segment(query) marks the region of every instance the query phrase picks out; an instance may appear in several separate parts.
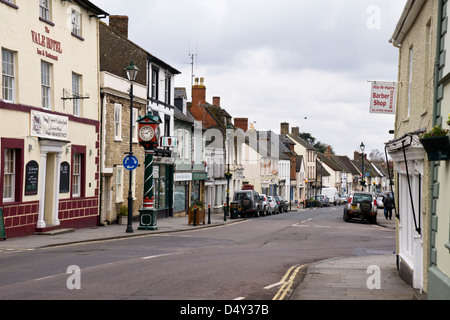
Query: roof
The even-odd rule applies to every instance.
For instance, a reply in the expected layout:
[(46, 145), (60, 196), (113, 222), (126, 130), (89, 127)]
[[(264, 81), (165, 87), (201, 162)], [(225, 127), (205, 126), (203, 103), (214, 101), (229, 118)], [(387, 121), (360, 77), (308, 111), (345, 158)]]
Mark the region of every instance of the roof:
[(87, 0), (76, 0), (76, 2), (86, 9), (92, 12), (96, 15), (100, 15), (109, 16), (109, 13), (106, 12), (95, 5), (91, 2)]
[(351, 173), (353, 175), (359, 175), (360, 173), (359, 171), (352, 162), (347, 156), (340, 156), (332, 155), (333, 160), (339, 164), (343, 170), (343, 171), (347, 173)]
[(401, 45), (405, 37), (414, 23), (422, 8), (422, 7), (426, 0), (408, 0), (405, 6), (401, 16), (397, 24), (393, 34), (389, 42), (395, 45)]
[(301, 138), (300, 137), (300, 136), (293, 134), (289, 134), (285, 135), (287, 136), (293, 141), (301, 145), (307, 149), (308, 150), (316, 150), (313, 146)]

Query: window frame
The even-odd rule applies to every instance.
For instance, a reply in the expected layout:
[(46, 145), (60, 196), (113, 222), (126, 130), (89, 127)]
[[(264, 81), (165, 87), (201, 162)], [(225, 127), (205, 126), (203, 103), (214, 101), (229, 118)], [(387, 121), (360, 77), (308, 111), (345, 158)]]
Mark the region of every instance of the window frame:
[[(72, 145), (71, 169), (71, 184), (70, 182), (71, 190), (71, 198), (84, 198), (86, 189), (85, 183), (86, 181), (86, 147), (82, 146)], [(80, 172), (77, 174), (79, 181), (78, 180), (79, 186), (79, 190), (74, 190), (74, 179), (76, 167), (76, 156), (79, 156), (80, 163), (79, 164), (79, 168)]]
[(122, 141), (122, 104), (119, 104), (115, 103), (114, 106), (114, 113), (113, 117), (114, 127), (114, 140), (117, 141)]
[(81, 117), (81, 100), (82, 102), (81, 98), (80, 100), (81, 94), (82, 76), (78, 74), (73, 72), (72, 75), (72, 84), (73, 104), (73, 115), (79, 117)]
[[(14, 103), (16, 99), (16, 52), (3, 48), (2, 49), (2, 100), (9, 102)], [(7, 90), (10, 91), (10, 96), (6, 97), (5, 90), (5, 78), (11, 81), (11, 87), (7, 87)], [(5, 69), (5, 64), (10, 64), (10, 68), (12, 72), (12, 74), (5, 73)], [(13, 61), (8, 61), (4, 60), (5, 55), (9, 55), (9, 58)]]
[[(49, 63), (45, 61), (41, 60), (41, 100), (42, 108), (49, 110), (51, 110), (52, 106), (52, 68), (52, 64)], [(46, 74), (45, 71), (49, 71)], [(45, 79), (46, 83), (43, 83)]]
[(82, 37), (82, 14), (74, 8), (72, 8), (71, 11), (71, 34), (77, 37)]
[[(23, 175), (24, 167), (24, 140), (19, 139), (7, 138), (1, 138), (0, 159), (0, 182), (0, 205), (7, 204), (21, 203), (23, 198)], [(4, 174), (5, 168), (6, 154), (5, 156), (6, 149), (15, 149), (15, 160), (14, 194), (14, 200), (7, 199), (5, 200), (3, 199), (4, 189)]]

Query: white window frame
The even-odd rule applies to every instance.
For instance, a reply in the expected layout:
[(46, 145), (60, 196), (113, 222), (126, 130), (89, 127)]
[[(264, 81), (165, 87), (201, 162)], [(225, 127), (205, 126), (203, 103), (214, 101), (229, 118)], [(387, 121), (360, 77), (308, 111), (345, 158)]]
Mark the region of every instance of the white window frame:
[[(8, 203), (15, 202), (15, 197), (16, 167), (16, 158), (17, 154), (15, 149), (5, 149), (5, 158), (4, 156), (5, 162), (4, 166), (3, 197), (3, 202)], [(9, 184), (7, 184), (8, 182), (9, 180)]]
[(81, 99), (79, 99), (81, 95), (80, 93), (81, 91), (81, 79), (82, 79), (81, 75), (74, 73), (72, 73), (72, 84), (73, 104), (73, 114), (78, 117), (81, 116)]
[(124, 185), (124, 167), (122, 166), (117, 166), (116, 169), (115, 187), (116, 193), (116, 203), (120, 203), (124, 201), (123, 195)]
[(113, 121), (114, 119), (114, 140), (117, 141), (122, 141), (122, 106), (123, 105), (115, 103), (117, 104), (114, 104), (114, 116)]
[(4, 101), (10, 102), (14, 103), (15, 101), (16, 80), (15, 75), (15, 54), (13, 51), (2, 49), (2, 97)]
[(72, 185), (72, 197), (76, 198), (81, 197), (82, 166), (82, 154), (77, 154), (76, 152), (73, 156), (73, 164)]
[(73, 8), (72, 7), (71, 14), (71, 33), (75, 35), (81, 37), (81, 30), (82, 32), (81, 25), (82, 17), (81, 13)]
[(51, 92), (52, 70), (52, 66), (51, 64), (44, 61), (41, 61), (41, 93), (42, 107), (45, 109), (51, 109), (52, 106), (51, 101)]
[(134, 143), (138, 143), (138, 126), (137, 122), (136, 122), (139, 116), (139, 111), (137, 108), (133, 108), (133, 119), (132, 124), (133, 128), (132, 133), (132, 142)]
[(412, 99), (411, 99), (413, 76), (413, 56), (414, 50), (413, 52), (413, 47), (410, 47), (409, 52), (409, 73), (408, 78), (409, 76), (408, 82), (409, 86), (408, 87), (408, 101), (407, 118), (411, 117), (410, 116), (411, 110), (411, 103)]
[(39, 17), (45, 20), (50, 21), (51, 17), (50, 16), (50, 1), (48, 0), (39, 0)]

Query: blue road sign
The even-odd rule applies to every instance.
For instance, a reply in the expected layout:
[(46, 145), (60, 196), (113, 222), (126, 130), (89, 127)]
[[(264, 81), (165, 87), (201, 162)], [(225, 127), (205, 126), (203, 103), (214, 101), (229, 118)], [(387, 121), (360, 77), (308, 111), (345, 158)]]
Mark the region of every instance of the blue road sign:
[(135, 156), (129, 155), (130, 156), (126, 156), (123, 161), (123, 165), (125, 169), (131, 171), (135, 170), (138, 166), (138, 160)]

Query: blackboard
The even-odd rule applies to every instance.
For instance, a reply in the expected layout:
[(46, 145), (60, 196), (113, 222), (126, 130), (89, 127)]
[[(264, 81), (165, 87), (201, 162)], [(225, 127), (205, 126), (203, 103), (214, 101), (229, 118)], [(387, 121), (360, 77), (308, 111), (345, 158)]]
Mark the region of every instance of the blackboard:
[(3, 210), (4, 209), (0, 208), (0, 239), (6, 240), (6, 236), (4, 223)]
[(37, 195), (38, 193), (38, 188), (39, 168), (39, 164), (35, 161), (29, 161), (26, 166), (25, 187), (25, 195), (28, 196)]
[(60, 193), (69, 193), (70, 191), (70, 164), (67, 162), (63, 162), (62, 164), (61, 162), (60, 173)]

